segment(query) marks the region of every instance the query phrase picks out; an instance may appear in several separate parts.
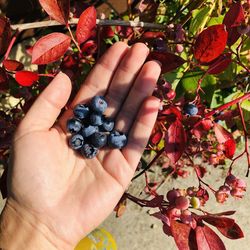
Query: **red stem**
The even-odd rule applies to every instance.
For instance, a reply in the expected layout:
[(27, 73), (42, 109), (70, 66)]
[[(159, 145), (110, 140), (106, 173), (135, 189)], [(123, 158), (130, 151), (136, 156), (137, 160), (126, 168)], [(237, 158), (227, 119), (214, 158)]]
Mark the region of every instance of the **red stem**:
[(205, 114), (204, 118), (208, 118), (212, 116), (218, 112), (224, 110), (233, 105), (239, 103), (239, 102), (247, 99), (250, 98), (250, 92), (242, 96), (225, 104), (220, 106), (221, 107), (215, 108), (215, 109), (211, 111), (206, 114)]
[(250, 156), (249, 152), (248, 139), (247, 129), (246, 126), (243, 113), (242, 109), (239, 102), (238, 104), (237, 102), (237, 106), (240, 114), (241, 121), (243, 128), (245, 143), (245, 150), (244, 152), (246, 153), (248, 164), (248, 169), (246, 175), (247, 178), (249, 174), (250, 162)]
[(11, 50), (16, 40), (19, 33), (19, 32), (17, 29), (15, 33), (13, 36), (6, 52), (4, 58), (4, 60), (7, 60), (9, 56)]
[(55, 74), (38, 74), (39, 76), (50, 77), (54, 78), (55, 76)]

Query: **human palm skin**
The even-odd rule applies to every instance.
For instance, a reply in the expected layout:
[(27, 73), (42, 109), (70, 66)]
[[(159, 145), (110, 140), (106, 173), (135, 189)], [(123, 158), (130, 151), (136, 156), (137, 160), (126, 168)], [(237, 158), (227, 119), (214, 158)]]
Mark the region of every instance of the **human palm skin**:
[[(42, 93), (28, 112), (18, 128), (14, 137), (12, 154), (9, 175), (9, 193), (5, 209), (7, 214), (9, 209), (17, 212), (25, 223), (26, 218), (36, 232), (36, 222), (40, 225), (39, 230), (42, 234), (55, 248), (68, 249), (73, 249), (79, 240), (101, 223), (112, 211), (130, 182), (155, 122), (159, 105), (159, 100), (151, 96), (160, 73), (160, 65), (154, 61), (145, 62), (149, 50), (145, 45), (138, 43), (129, 48), (123, 43), (119, 42), (112, 46), (97, 63), (89, 75), (71, 104), (70, 108), (55, 122), (61, 110), (68, 100), (71, 89), (71, 82), (65, 74), (59, 73), (46, 89)], [(68, 146), (67, 139), (66, 122), (72, 115), (72, 108), (78, 103), (85, 103), (96, 95), (104, 95), (109, 105), (106, 115), (114, 118), (116, 122), (116, 129), (128, 134), (128, 145), (121, 150), (117, 149), (102, 149), (94, 159), (86, 159), (78, 155)], [(4, 212), (1, 220), (4, 221)]]

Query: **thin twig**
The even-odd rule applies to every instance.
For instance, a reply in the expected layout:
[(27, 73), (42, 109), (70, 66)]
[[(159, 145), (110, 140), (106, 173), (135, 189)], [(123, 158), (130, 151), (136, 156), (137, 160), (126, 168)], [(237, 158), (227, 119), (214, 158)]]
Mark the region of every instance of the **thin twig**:
[(159, 150), (155, 156), (151, 161), (142, 171), (132, 178), (132, 181), (136, 179), (148, 170), (161, 155), (164, 151), (164, 149), (163, 147), (160, 151)]
[[(114, 20), (110, 20), (96, 19), (96, 24), (100, 26), (121, 26), (140, 27), (152, 29), (158, 29), (162, 30), (166, 29), (166, 26), (164, 25), (154, 23), (138, 22), (132, 21)], [(58, 21), (52, 20), (47, 20), (49, 21), (44, 21), (29, 23), (10, 25), (13, 30), (19, 29), (21, 31), (29, 29), (46, 27), (51, 26), (62, 26), (63, 24), (56, 22)], [(77, 18), (71, 18), (73, 19), (69, 20), (69, 25), (75, 25), (77, 24), (79, 19)]]
[(81, 49), (74, 37), (74, 36), (71, 30), (70, 25), (67, 25), (67, 28), (70, 34), (72, 40), (76, 46), (79, 52), (81, 53)]
[(240, 114), (241, 121), (243, 128), (245, 143), (245, 151), (247, 158), (248, 165), (248, 169), (246, 175), (247, 178), (249, 174), (250, 162), (250, 156), (249, 152), (248, 139), (247, 127), (246, 126), (243, 113), (242, 109), (239, 102), (238, 104), (237, 102), (237, 106)]

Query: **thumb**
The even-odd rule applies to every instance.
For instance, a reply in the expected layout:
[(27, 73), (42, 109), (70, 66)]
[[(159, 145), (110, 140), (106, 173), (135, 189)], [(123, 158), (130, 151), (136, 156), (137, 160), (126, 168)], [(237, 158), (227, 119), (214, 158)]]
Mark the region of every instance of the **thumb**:
[(38, 130), (49, 130), (53, 125), (55, 121), (60, 113), (61, 109), (64, 107), (68, 100), (71, 92), (71, 82), (67, 75), (61, 72), (51, 81), (51, 82), (39, 96), (31, 107), (26, 115), (22, 121), (19, 128), (23, 132), (28, 132)]

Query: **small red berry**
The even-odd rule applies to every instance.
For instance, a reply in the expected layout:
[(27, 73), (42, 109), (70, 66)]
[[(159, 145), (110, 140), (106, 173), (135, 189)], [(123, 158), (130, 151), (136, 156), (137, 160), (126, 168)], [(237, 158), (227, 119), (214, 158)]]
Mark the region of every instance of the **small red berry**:
[(171, 88), (168, 92), (167, 94), (166, 92), (166, 98), (170, 100), (173, 100), (176, 96), (176, 92), (172, 89)]
[(233, 188), (230, 193), (234, 198), (243, 198), (244, 194), (244, 190), (237, 188)]
[(228, 194), (222, 191), (219, 190), (215, 192), (215, 196), (218, 203), (223, 203), (227, 200), (228, 196)]
[(186, 193), (187, 191), (187, 195), (189, 195), (191, 197), (195, 196), (198, 190), (196, 187), (188, 187)]
[(236, 180), (236, 177), (233, 175), (231, 174), (227, 176), (225, 180), (225, 183), (230, 186), (232, 186)]
[(181, 210), (176, 208), (171, 208), (173, 209), (168, 210), (167, 215), (170, 219), (175, 219), (175, 220), (180, 218), (181, 214)]
[(186, 224), (190, 224), (192, 220), (192, 213), (188, 210), (183, 210), (181, 213), (181, 214), (180, 218), (183, 223)]
[(170, 203), (174, 203), (176, 199), (176, 198), (180, 196), (180, 192), (177, 190), (173, 189), (173, 190), (168, 191), (167, 196), (167, 198)]
[(177, 197), (175, 200), (175, 207), (178, 209), (184, 210), (188, 208), (190, 204), (190, 203), (189, 199), (183, 196), (179, 196), (181, 197)]
[(183, 45), (179, 44), (177, 44), (175, 48), (176, 53), (182, 53), (184, 49)]
[(223, 192), (229, 195), (230, 193), (230, 188), (228, 186), (224, 185), (219, 187), (219, 191)]

